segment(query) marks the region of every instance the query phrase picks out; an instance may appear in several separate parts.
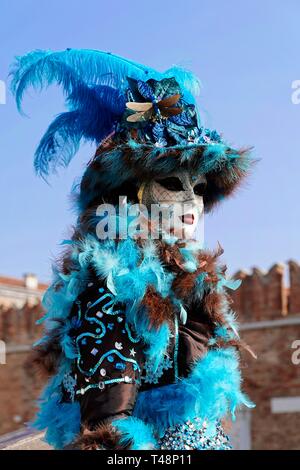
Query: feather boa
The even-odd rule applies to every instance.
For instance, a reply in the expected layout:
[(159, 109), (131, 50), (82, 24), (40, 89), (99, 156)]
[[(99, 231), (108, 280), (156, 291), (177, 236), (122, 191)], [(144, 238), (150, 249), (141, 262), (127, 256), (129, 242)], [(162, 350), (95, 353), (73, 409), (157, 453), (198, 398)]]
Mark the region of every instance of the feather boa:
[[(160, 325), (152, 325), (145, 301), (149, 286), (166, 302), (171, 302), (173, 308), (179, 312), (183, 321), (186, 315), (183, 305), (183, 298), (173, 290), (177, 279), (185, 286), (190, 284), (190, 277), (194, 283), (192, 293), (200, 301), (208, 291), (222, 293), (225, 288), (235, 289), (239, 283), (225, 279), (223, 269), (215, 264), (216, 256), (200, 250), (196, 242), (187, 242), (184, 246), (174, 242), (165, 243), (148, 240), (140, 244), (132, 238), (119, 241), (108, 240), (100, 242), (93, 235), (89, 234), (80, 240), (67, 240), (63, 244), (68, 245), (73, 268), (67, 276), (55, 268), (53, 283), (44, 296), (43, 303), (47, 313), (43, 319), (47, 326), (47, 338), (60, 327), (59, 339), (62, 351), (62, 355), (57, 373), (47, 387), (42, 397), (40, 410), (35, 425), (39, 429), (48, 428), (47, 434), (48, 442), (59, 448), (69, 443), (80, 430), (80, 415), (77, 402), (67, 406), (62, 401), (61, 384), (74, 358), (74, 351), (68, 339), (69, 327), (68, 317), (73, 303), (79, 294), (86, 288), (92, 267), (98, 278), (103, 280), (114, 294), (117, 302), (126, 304), (127, 321), (132, 324), (145, 343), (145, 354), (152, 373), (163, 370), (163, 362), (166, 357), (171, 333), (168, 319), (162, 319)], [(139, 394), (133, 416), (130, 422), (125, 419), (114, 424), (127, 431), (125, 436), (130, 435), (136, 419), (140, 421), (150, 446), (150, 430), (143, 427), (154, 425), (160, 436), (168, 426), (197, 415), (209, 420), (213, 425), (229, 411), (233, 413), (236, 407), (242, 404), (251, 406), (250, 402), (240, 389), (241, 380), (237, 353), (232, 347), (210, 350), (204, 358), (195, 364), (189, 377), (184, 379), (179, 379), (177, 383), (153, 389)], [(225, 299), (221, 305), (227, 322), (227, 327), (216, 324), (215, 336), (211, 341), (211, 345), (219, 337), (226, 341), (238, 334), (235, 319)], [(169, 263), (167, 267), (161, 253), (168, 257)], [(144, 448), (139, 440), (135, 448)]]
[(240, 389), (241, 379), (238, 356), (234, 348), (210, 350), (203, 359), (195, 364), (189, 377), (180, 380), (176, 383), (161, 387), (155, 388), (139, 393), (134, 411), (134, 415), (154, 427), (160, 438), (167, 428), (192, 419), (196, 416), (206, 421), (209, 425), (208, 431), (212, 437), (216, 431), (216, 424), (230, 412), (234, 421), (235, 417), (235, 410), (242, 405), (253, 407), (254, 405)]

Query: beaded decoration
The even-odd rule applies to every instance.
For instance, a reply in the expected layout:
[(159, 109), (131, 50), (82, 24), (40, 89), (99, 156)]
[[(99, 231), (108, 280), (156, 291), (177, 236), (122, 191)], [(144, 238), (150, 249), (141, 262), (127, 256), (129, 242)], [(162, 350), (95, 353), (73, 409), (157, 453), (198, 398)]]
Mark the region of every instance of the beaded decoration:
[(186, 421), (185, 423), (174, 426), (167, 429), (164, 435), (159, 442), (159, 448), (162, 450), (229, 450), (232, 448), (229, 442), (229, 437), (224, 432), (220, 424), (216, 425), (216, 432), (213, 436), (209, 436), (207, 432), (208, 424), (199, 418), (194, 418), (196, 419)]
[(146, 383), (150, 383), (157, 384), (159, 379), (162, 375), (165, 369), (166, 370), (172, 368), (173, 364), (173, 361), (166, 355), (163, 360), (164, 361), (160, 361), (159, 365), (157, 368), (155, 372), (154, 373), (153, 361), (148, 360), (145, 364), (144, 371), (145, 369), (145, 374), (146, 375), (142, 376), (142, 380)]
[(64, 375), (63, 382), (63, 386), (65, 390), (69, 395), (70, 400), (73, 402), (74, 402), (76, 390), (77, 380), (76, 382), (77, 377), (76, 376), (74, 377), (69, 373), (68, 373)]

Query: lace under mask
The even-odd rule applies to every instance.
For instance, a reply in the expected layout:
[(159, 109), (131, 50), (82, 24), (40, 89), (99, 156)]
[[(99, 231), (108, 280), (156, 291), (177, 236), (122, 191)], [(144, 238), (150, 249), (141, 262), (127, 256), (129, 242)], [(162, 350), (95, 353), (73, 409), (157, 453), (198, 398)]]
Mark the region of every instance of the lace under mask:
[(198, 239), (203, 237), (203, 226), (204, 206), (203, 197), (206, 187), (206, 178), (202, 175), (194, 175), (190, 172), (186, 170), (172, 172), (168, 177), (160, 178), (142, 184), (138, 193), (139, 203), (145, 206), (153, 215), (153, 208), (157, 208), (161, 212), (162, 216), (161, 224), (166, 233), (170, 227), (171, 234), (181, 239), (189, 239), (194, 238)]

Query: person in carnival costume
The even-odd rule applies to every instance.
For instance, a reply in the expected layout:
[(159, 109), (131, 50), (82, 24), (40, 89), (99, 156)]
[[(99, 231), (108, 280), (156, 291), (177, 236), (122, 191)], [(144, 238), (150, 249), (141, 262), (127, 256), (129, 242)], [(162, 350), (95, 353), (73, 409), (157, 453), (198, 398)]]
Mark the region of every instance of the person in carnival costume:
[[(202, 126), (194, 98), (199, 92), (199, 80), (190, 72), (175, 66), (164, 73), (108, 53), (94, 50), (67, 50), (58, 52), (37, 50), (17, 58), (12, 70), (12, 88), (19, 110), (27, 87), (40, 88), (58, 83), (64, 91), (67, 110), (56, 117), (42, 138), (36, 151), (34, 165), (37, 173), (45, 178), (59, 166), (67, 166), (83, 141), (93, 142), (98, 148), (74, 191), (78, 217), (72, 238), (64, 241), (65, 251), (54, 269), (53, 281), (43, 298), (45, 335), (34, 347), (32, 360), (46, 375), (49, 380), (39, 400), (39, 410), (33, 426), (46, 431), (45, 440), (57, 449), (175, 449), (230, 449), (229, 440), (222, 423), (242, 405), (254, 406), (241, 389), (240, 348), (250, 349), (240, 338), (228, 291), (238, 287), (239, 282), (225, 278), (226, 268), (218, 262), (222, 249), (211, 252), (204, 249), (199, 236), (203, 214), (234, 192), (251, 168), (252, 159), (248, 149), (237, 150), (226, 144), (217, 132)], [(169, 225), (148, 216), (153, 206), (172, 215)]]

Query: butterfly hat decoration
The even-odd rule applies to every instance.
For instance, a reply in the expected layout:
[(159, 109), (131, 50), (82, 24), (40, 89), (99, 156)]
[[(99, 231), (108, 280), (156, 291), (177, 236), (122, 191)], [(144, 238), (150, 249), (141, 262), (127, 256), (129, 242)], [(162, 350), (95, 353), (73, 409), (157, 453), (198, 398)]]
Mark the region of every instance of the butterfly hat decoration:
[(17, 58), (11, 69), (11, 87), (16, 99), (18, 109), (22, 112), (22, 101), (26, 90), (31, 87), (39, 89), (55, 84), (63, 88), (66, 110), (55, 117), (42, 138), (35, 153), (34, 167), (37, 173), (45, 177), (60, 166), (66, 167), (77, 152), (81, 143), (87, 141), (95, 144), (96, 152), (85, 171), (80, 184), (79, 204), (80, 212), (88, 209), (96, 198), (109, 199), (112, 194), (120, 194), (126, 185), (153, 179), (158, 175), (162, 177), (181, 168), (187, 168), (196, 173), (205, 174), (208, 182), (204, 201), (206, 212), (225, 197), (230, 195), (248, 173), (253, 163), (249, 149), (236, 149), (227, 144), (215, 130), (207, 129), (202, 125), (196, 101), (200, 88), (199, 81), (193, 73), (175, 66), (162, 73), (143, 65), (106, 52), (81, 49), (69, 49), (62, 51), (49, 51), (37, 50)]

